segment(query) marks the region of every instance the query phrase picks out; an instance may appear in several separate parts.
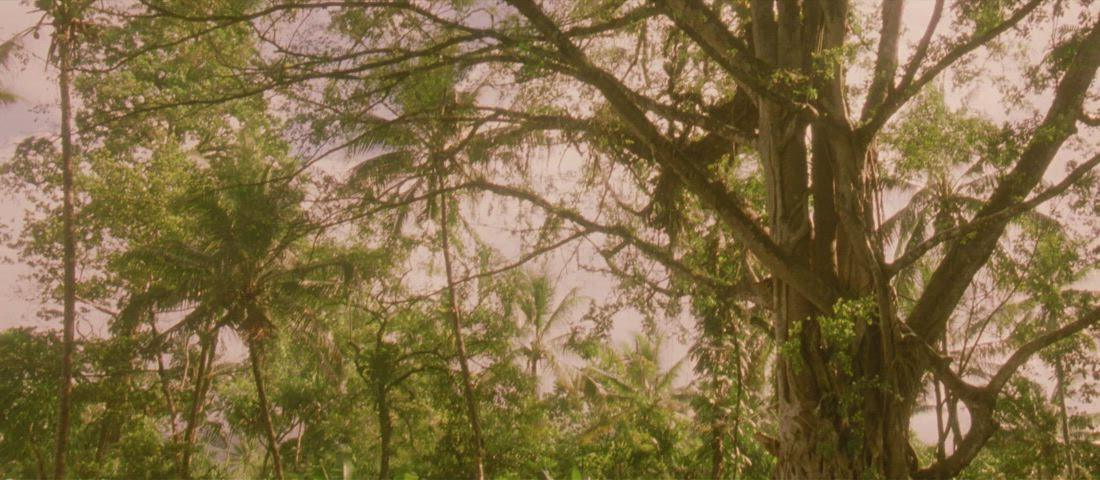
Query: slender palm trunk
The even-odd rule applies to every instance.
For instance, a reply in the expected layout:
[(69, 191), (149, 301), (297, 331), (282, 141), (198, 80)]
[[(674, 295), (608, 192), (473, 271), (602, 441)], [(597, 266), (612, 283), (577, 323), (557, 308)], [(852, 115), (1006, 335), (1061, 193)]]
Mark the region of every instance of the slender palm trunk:
[(75, 256), (73, 173), (72, 116), (70, 82), (72, 55), (72, 29), (67, 10), (55, 14), (56, 31), (55, 38), (59, 64), (59, 81), (61, 112), (61, 134), (62, 150), (61, 157), (63, 181), (63, 261), (64, 265), (63, 292), (63, 350), (61, 362), (60, 399), (57, 433), (54, 478), (60, 480), (66, 478), (66, 457), (68, 449), (72, 402), (72, 389), (75, 317)]
[(463, 388), (467, 412), (474, 438), (474, 459), (476, 464), (478, 480), (484, 479), (483, 451), (483, 442), (477, 404), (464, 341), (462, 333), (462, 324), (456, 296), (450, 247), (447, 206), (448, 199), (444, 195), (440, 199), (441, 220), (440, 224), (443, 255), (448, 286), (447, 290), (450, 319), (460, 365), (463, 383)]
[(718, 414), (711, 422), (711, 474), (710, 478), (713, 480), (719, 480), (723, 478), (725, 471), (724, 459), (725, 455), (725, 432), (722, 424), (724, 421), (724, 415)]
[(301, 453), (302, 441), (304, 437), (306, 430), (306, 422), (302, 419), (300, 426), (298, 437), (296, 441), (294, 464), (295, 468), (296, 469), (300, 467)]
[(180, 466), (181, 477), (185, 480), (191, 479), (191, 468), (192, 451), (194, 447), (196, 430), (201, 422), (206, 398), (206, 393), (210, 383), (210, 372), (212, 368), (217, 346), (217, 332), (215, 331), (208, 337), (200, 340), (201, 344), (199, 363), (195, 377), (192, 402), (184, 435), (183, 457)]
[[(530, 358), (529, 363), (530, 374), (533, 382), (533, 395), (536, 400), (540, 399), (540, 388), (539, 367), (538, 369), (539, 360), (538, 353), (534, 353), (532, 357)], [(536, 345), (534, 348), (542, 348)]]
[(1066, 400), (1066, 395), (1067, 385), (1066, 374), (1063, 362), (1061, 358), (1056, 358), (1055, 363), (1055, 369), (1057, 385), (1057, 393), (1059, 408), (1059, 412), (1063, 441), (1063, 447), (1066, 457), (1065, 471), (1072, 476), (1074, 469), (1074, 461), (1068, 422), (1068, 410)]
[[(169, 415), (171, 439), (174, 441), (178, 440), (179, 432), (177, 408), (171, 390), (170, 382), (162, 355), (158, 351), (157, 355), (157, 371), (158, 377)], [(154, 337), (160, 336), (157, 331), (155, 318), (151, 318), (150, 324), (151, 332)]]
[(275, 433), (266, 392), (262, 371), (262, 356), (260, 351), (261, 347), (257, 342), (251, 342), (248, 348), (251, 362), (251, 367), (257, 392), (261, 416), (267, 437), (268, 449), (272, 462), (275, 478), (280, 480), (284, 478), (278, 443)]

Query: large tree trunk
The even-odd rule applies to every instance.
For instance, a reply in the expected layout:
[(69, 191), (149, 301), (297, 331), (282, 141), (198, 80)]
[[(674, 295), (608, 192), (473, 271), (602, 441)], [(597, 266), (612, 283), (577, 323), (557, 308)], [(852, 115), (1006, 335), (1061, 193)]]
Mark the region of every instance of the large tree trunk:
[[(873, 151), (856, 137), (849, 125), (843, 89), (843, 72), (838, 65), (832, 75), (814, 87), (829, 118), (811, 122), (791, 105), (759, 97), (758, 151), (763, 164), (768, 194), (768, 214), (773, 237), (792, 262), (810, 252), (809, 266), (824, 278), (832, 278), (853, 304), (867, 305), (866, 314), (850, 318), (817, 309), (809, 300), (782, 281), (774, 282), (775, 337), (781, 352), (777, 360), (778, 451), (777, 477), (782, 479), (877, 478), (908, 478), (909, 472), (908, 422), (913, 388), (902, 378), (895, 353), (898, 335), (892, 328), (895, 313), (892, 297), (878, 272), (879, 264), (869, 233), (874, 226), (872, 181)], [(752, 40), (758, 58), (784, 71), (812, 73), (815, 52), (843, 44), (847, 12), (841, 2), (827, 5), (756, 1), (753, 6)], [(807, 133), (812, 133), (812, 152), (807, 149)]]
[(59, 83), (61, 110), (61, 135), (62, 149), (61, 156), (63, 183), (63, 312), (63, 351), (61, 361), (61, 372), (54, 479), (65, 479), (71, 417), (75, 318), (75, 291), (76, 285), (75, 268), (76, 262), (74, 225), (74, 208), (73, 151), (71, 125), (72, 117), (70, 84), (73, 32), (68, 5), (62, 3), (60, 11), (53, 12), (56, 32), (54, 37), (59, 68)]
[(262, 344), (257, 341), (251, 341), (248, 346), (252, 373), (257, 393), (261, 420), (264, 427), (268, 446), (268, 451), (271, 457), (275, 478), (279, 480), (283, 479), (283, 471), (279, 448), (278, 440), (275, 433), (263, 376), (262, 354), (261, 350)]
[[(819, 408), (826, 402), (826, 393), (834, 388), (829, 382), (824, 360), (818, 356), (818, 340), (811, 322), (817, 312), (809, 301), (784, 282), (776, 280), (773, 287), (773, 309), (775, 313), (775, 340), (782, 348), (776, 364), (776, 385), (778, 425), (777, 479), (854, 477), (850, 461), (837, 453), (838, 433)], [(759, 117), (759, 137), (757, 148), (764, 168), (768, 202), (767, 206), (773, 238), (787, 255), (809, 251), (811, 235), (808, 199), (808, 162), (805, 140), (807, 124), (798, 114), (761, 97), (758, 101)], [(801, 48), (798, 28), (787, 23), (798, 15), (780, 10), (778, 18), (771, 2), (756, 1), (753, 6), (753, 41), (758, 57), (780, 68), (801, 69)]]

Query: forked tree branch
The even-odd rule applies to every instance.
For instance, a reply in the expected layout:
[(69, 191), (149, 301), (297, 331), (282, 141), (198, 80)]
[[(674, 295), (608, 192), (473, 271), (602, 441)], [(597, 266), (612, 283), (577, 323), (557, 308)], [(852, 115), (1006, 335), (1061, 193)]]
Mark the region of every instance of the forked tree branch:
[(912, 475), (914, 479), (926, 479), (953, 478), (971, 463), (997, 429), (994, 415), (997, 399), (1007, 383), (1018, 370), (1037, 352), (1061, 340), (1069, 337), (1100, 322), (1100, 307), (1091, 310), (1077, 320), (1062, 327), (1039, 336), (1026, 343), (1010, 356), (994, 375), (987, 385), (975, 392), (969, 384), (962, 391), (967, 393), (968, 397), (959, 396), (966, 402), (971, 418), (971, 426), (953, 454), (925, 468), (915, 471)]
[(885, 0), (882, 5), (880, 37), (875, 67), (873, 73), (872, 82), (864, 106), (861, 118), (868, 118), (870, 114), (895, 87), (894, 82), (898, 64), (898, 43), (900, 38), (904, 0)]
[[(1045, 0), (1031, 0), (1002, 22), (987, 30), (975, 33), (972, 37), (954, 47), (935, 63), (923, 71), (920, 76), (908, 82), (906, 78), (912, 78), (917, 74), (909, 75), (888, 94), (879, 106), (873, 107), (873, 112), (858, 129), (859, 136), (866, 139), (874, 136), (890, 118), (928, 83), (964, 56), (987, 44), (1001, 34), (1016, 26), (1035, 10)], [(911, 62), (908, 71), (916, 72), (919, 67)], [(915, 56), (913, 62), (920, 58)]]

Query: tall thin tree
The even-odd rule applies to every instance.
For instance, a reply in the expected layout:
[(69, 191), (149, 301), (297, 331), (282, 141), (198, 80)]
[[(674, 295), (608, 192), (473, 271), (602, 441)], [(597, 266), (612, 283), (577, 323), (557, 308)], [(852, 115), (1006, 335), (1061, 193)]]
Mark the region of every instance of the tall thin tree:
[(63, 178), (63, 326), (63, 351), (61, 361), (61, 374), (54, 479), (65, 479), (72, 403), (73, 354), (74, 354), (76, 259), (74, 225), (74, 200), (72, 122), (71, 90), (72, 52), (74, 41), (74, 25), (73, 18), (76, 11), (74, 3), (62, 1), (55, 4), (52, 12), (54, 31), (52, 50), (57, 54), (55, 58), (59, 72), (58, 80), (61, 112), (61, 166)]
[(440, 215), (440, 237), (447, 283), (447, 311), (450, 318), (457, 353), (461, 371), (465, 404), (474, 439), (474, 460), (476, 464), (478, 480), (484, 479), (484, 446), (477, 403), (464, 339), (462, 333), (462, 321), (456, 293), (450, 242), (448, 207), (449, 195), (441, 194), (438, 200)]

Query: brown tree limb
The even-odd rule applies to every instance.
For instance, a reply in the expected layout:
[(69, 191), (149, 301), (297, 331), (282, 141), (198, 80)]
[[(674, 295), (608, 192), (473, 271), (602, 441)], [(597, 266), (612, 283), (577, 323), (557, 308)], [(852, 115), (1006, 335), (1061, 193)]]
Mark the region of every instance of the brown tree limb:
[(1100, 308), (1095, 308), (1087, 313), (1077, 320), (1057, 329), (1039, 336), (1026, 343), (1011, 355), (1002, 365), (984, 388), (989, 395), (998, 395), (1017, 370), (1037, 352), (1059, 341), (1079, 332), (1100, 322)]
[[(1001, 179), (991, 196), (974, 218), (980, 220), (995, 214), (1025, 198), (1036, 186), (1065, 141), (1076, 131), (1076, 123), (1083, 101), (1100, 65), (1100, 23), (1095, 23), (1090, 29), (1055, 89), (1054, 99), (1043, 120), (1035, 130), (1014, 168)], [(944, 258), (927, 283), (923, 293), (910, 314), (909, 323), (916, 333), (926, 338), (936, 338), (945, 327), (946, 322), (958, 301), (970, 284), (974, 276), (987, 262), (1010, 219), (1006, 217), (991, 221), (987, 227), (971, 233), (951, 244)]]
[(901, 30), (902, 16), (904, 9), (904, 0), (887, 0), (882, 3), (880, 36), (875, 66), (872, 75), (872, 82), (865, 101), (861, 118), (867, 118), (871, 113), (895, 87), (894, 83), (898, 64), (898, 46)]
[(927, 25), (925, 31), (907, 65), (904, 70), (902, 78), (899, 82), (900, 85), (910, 85), (918, 70), (926, 58), (931, 41), (934, 35), (942, 16), (945, 0), (936, 0), (931, 16)]
[(1036, 352), (1096, 324), (1100, 323), (1100, 308), (1094, 308), (1077, 320), (1040, 336), (1026, 343), (1010, 356), (994, 375), (992, 379), (966, 402), (971, 418), (971, 428), (959, 443), (955, 452), (943, 459), (913, 473), (913, 479), (953, 478), (972, 462), (984, 445), (997, 429), (993, 415), (998, 397), (1009, 380)]

